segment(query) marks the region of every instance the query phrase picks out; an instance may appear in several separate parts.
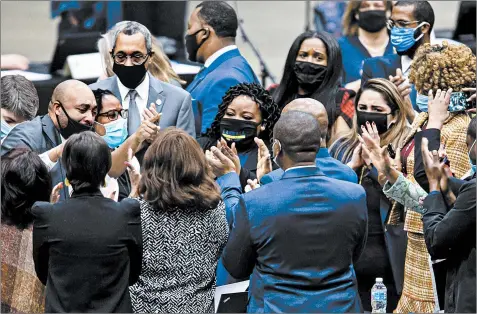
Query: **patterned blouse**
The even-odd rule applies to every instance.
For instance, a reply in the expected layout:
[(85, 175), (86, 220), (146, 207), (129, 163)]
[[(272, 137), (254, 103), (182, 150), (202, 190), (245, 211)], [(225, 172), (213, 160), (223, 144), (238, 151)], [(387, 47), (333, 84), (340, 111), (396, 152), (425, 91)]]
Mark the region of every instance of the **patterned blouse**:
[(208, 210), (198, 209), (156, 209), (140, 197), (143, 241), (143, 256), (141, 274), (137, 283), (130, 288), (133, 311), (137, 313), (214, 313), (213, 301), (215, 292), (215, 277), (217, 264), (228, 238), (228, 225), (226, 220), (224, 203), (220, 202), (217, 208)]

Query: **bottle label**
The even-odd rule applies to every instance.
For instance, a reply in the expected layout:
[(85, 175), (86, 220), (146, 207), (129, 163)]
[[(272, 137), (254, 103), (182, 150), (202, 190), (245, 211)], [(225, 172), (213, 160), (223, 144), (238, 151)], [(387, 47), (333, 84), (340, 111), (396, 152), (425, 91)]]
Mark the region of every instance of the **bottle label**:
[(373, 300), (376, 301), (385, 301), (386, 299), (386, 294), (382, 292), (377, 292), (379, 293), (373, 293)]

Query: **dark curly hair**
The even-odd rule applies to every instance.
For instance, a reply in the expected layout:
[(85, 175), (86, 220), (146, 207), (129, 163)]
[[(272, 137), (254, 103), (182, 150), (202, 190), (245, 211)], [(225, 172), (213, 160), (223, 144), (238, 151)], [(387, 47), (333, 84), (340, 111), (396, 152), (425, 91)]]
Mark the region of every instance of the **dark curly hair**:
[(240, 83), (230, 88), (222, 98), (222, 102), (219, 106), (217, 115), (212, 123), (210, 128), (208, 128), (204, 135), (213, 139), (219, 139), (221, 135), (220, 132), (220, 123), (225, 114), (226, 110), (232, 101), (239, 96), (248, 96), (259, 105), (262, 117), (262, 124), (266, 130), (260, 133), (259, 137), (266, 142), (270, 142), (273, 138), (273, 129), (280, 116), (280, 109), (268, 91), (264, 89), (261, 85), (254, 83)]
[[(107, 95), (111, 95), (114, 96), (114, 95), (111, 91), (106, 89), (106, 90), (101, 89), (97, 88), (99, 89), (93, 90), (93, 93), (95, 97), (97, 105), (97, 109), (98, 115), (101, 111), (103, 106), (102, 105), (102, 101), (103, 97)], [(96, 118), (98, 118), (97, 115)]]
[(31, 213), (31, 207), (37, 201), (49, 201), (52, 188), (51, 179), (48, 169), (38, 155), (27, 148), (17, 148), (2, 156), (1, 169), (1, 202), (2, 224), (12, 225), (21, 230), (27, 228), (33, 221), (33, 217)]

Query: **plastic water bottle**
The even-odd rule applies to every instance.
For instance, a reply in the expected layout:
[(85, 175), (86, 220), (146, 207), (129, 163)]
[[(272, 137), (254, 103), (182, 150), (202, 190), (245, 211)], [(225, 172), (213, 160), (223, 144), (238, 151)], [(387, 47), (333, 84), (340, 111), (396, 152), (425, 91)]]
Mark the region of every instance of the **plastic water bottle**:
[(371, 291), (371, 299), (372, 313), (386, 313), (387, 299), (387, 290), (384, 284), (383, 283), (383, 279), (381, 278), (376, 278), (376, 281)]

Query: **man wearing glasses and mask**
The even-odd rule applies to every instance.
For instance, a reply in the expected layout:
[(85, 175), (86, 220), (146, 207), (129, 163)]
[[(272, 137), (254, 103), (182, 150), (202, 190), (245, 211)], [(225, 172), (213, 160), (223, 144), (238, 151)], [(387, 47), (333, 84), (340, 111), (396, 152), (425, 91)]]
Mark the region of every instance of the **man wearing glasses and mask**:
[(397, 85), (403, 97), (409, 96), (415, 110), (419, 112), (416, 102), (416, 92), (413, 86), (410, 86), (407, 79), (409, 72), (412, 60), (418, 48), (431, 41), (431, 34), (434, 24), (435, 19), (434, 12), (428, 1), (397, 1), (393, 6), (391, 18), (388, 21), (387, 26), (390, 31), (390, 41), (398, 55), (388, 55), (380, 57), (371, 58), (364, 61), (361, 85), (368, 80), (372, 78), (387, 78)]
[(141, 24), (133, 21), (121, 22), (113, 37), (114, 41), (111, 56), (113, 60), (113, 70), (116, 75), (90, 85), (91, 90), (99, 89), (110, 90), (121, 101), (123, 108), (128, 110), (127, 127), (129, 136), (135, 133), (144, 118), (144, 109), (153, 109), (158, 113), (163, 113), (158, 124), (162, 129), (171, 126), (180, 128), (195, 137), (194, 119), (192, 110), (190, 94), (180, 88), (158, 80), (148, 73), (147, 69), (150, 62), (150, 56), (154, 53), (152, 49), (151, 34), (148, 29)]

